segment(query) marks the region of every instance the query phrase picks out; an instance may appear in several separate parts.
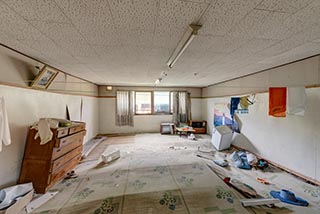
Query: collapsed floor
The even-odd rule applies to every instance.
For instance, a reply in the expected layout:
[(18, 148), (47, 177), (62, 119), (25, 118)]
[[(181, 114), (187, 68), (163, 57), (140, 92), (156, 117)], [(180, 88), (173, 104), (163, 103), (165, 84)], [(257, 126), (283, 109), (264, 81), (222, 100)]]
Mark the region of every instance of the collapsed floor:
[[(89, 213), (110, 213), (115, 214), (120, 213), (206, 213), (214, 214), (253, 213), (320, 213), (320, 188), (307, 183), (290, 174), (271, 166), (264, 172), (255, 169), (249, 170), (244, 170), (231, 166), (227, 168), (221, 168), (209, 160), (197, 157), (199, 147), (208, 153), (200, 153), (204, 156), (216, 158), (228, 158), (231, 151), (223, 152), (209, 152), (214, 150), (208, 135), (199, 135), (196, 141), (174, 135), (146, 134), (140, 134), (133, 136), (110, 137), (96, 148), (75, 170), (79, 177), (63, 180), (49, 191), (60, 191), (55, 197), (33, 212), (36, 213), (66, 213), (70, 214)], [(235, 178), (253, 187), (261, 196), (271, 198), (269, 192), (273, 190), (288, 189), (294, 192), (298, 196), (309, 201), (309, 207), (302, 207), (279, 202), (276, 208), (259, 207), (249, 208), (242, 208), (239, 199), (243, 197), (236, 191), (228, 186), (220, 179), (225, 176)], [(111, 151), (117, 148), (121, 150), (121, 158), (108, 165), (101, 162), (100, 155), (105, 151)], [(270, 181), (268, 186), (257, 181), (258, 177)], [(215, 174), (207, 165), (213, 166)]]

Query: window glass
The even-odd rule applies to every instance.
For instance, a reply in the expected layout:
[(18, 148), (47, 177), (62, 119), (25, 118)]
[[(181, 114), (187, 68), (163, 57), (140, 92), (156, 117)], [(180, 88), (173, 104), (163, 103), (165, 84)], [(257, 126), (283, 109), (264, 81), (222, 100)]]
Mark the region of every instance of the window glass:
[(135, 101), (135, 113), (138, 114), (151, 114), (151, 92), (136, 92)]
[(154, 94), (154, 113), (164, 113), (169, 114), (170, 106), (170, 92), (165, 92), (155, 91)]

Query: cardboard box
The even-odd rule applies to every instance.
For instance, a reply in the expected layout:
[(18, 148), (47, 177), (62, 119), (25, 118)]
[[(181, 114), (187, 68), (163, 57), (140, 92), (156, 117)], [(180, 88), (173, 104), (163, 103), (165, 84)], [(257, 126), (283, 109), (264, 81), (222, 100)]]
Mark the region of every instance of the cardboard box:
[(21, 212), (32, 199), (33, 197), (34, 190), (31, 191), (25, 195), (19, 198), (16, 202), (6, 209), (2, 210), (0, 210), (0, 214), (17, 214), (21, 213)]
[(231, 143), (233, 134), (231, 129), (227, 126), (223, 125), (215, 128), (214, 128), (212, 136), (212, 143), (217, 150), (219, 151), (230, 148)]

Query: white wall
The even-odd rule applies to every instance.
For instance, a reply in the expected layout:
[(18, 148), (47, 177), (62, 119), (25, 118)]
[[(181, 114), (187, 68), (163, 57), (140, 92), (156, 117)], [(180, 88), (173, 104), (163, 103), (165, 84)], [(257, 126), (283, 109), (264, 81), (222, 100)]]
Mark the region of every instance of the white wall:
[(203, 88), (202, 93), (202, 97), (208, 98), (213, 97), (219, 97), (249, 93), (253, 93), (267, 91), (269, 87), (296, 86), (306, 86), (311, 85), (320, 84), (320, 73), (319, 68), (320, 60), (320, 56), (316, 56), (311, 58), (287, 65), (268, 70), (264, 72), (237, 79), (219, 84), (214, 85), (210, 87)]
[[(160, 132), (160, 122), (172, 122), (172, 115), (138, 115), (134, 116), (134, 127), (128, 126), (122, 126), (120, 127), (115, 125), (116, 98), (110, 97), (112, 98), (99, 98), (100, 131), (101, 134), (118, 133), (129, 133), (152, 132)], [(194, 120), (201, 120), (201, 107), (202, 103), (201, 99), (195, 98), (191, 98), (191, 102), (192, 118)]]
[[(2, 152), (0, 152), (0, 187), (14, 184), (17, 180), (20, 172), (20, 168), (23, 156), (28, 131), (28, 127), (39, 120), (39, 118), (46, 117), (65, 118), (66, 112), (66, 105), (70, 105), (70, 114), (72, 120), (79, 120), (80, 116), (80, 108), (81, 96), (68, 95), (64, 95), (14, 87), (6, 86), (0, 86), (0, 96), (4, 97), (6, 105), (12, 140), (12, 144), (8, 146), (3, 146)], [(99, 117), (98, 114), (98, 102), (97, 98), (85, 97), (84, 95), (83, 100), (83, 121), (86, 122), (87, 133), (84, 140), (86, 141), (94, 137), (98, 132)]]
[[(320, 116), (319, 112), (320, 100), (320, 88), (310, 88), (306, 89), (308, 101), (305, 116), (296, 116), (288, 115), (284, 118), (277, 118), (268, 116), (268, 93), (260, 93), (256, 94), (257, 102), (249, 108), (249, 114), (238, 115), (242, 124), (241, 135), (236, 136), (233, 143), (287, 168), (295, 171), (320, 182), (320, 152), (318, 148), (320, 145)], [(216, 85), (203, 89), (203, 96), (202, 105), (203, 119), (208, 121), (208, 128), (211, 133), (213, 126), (213, 111), (215, 103), (230, 103), (230, 95), (235, 95), (247, 94), (261, 91), (265, 91), (272, 86), (299, 86), (318, 85), (320, 74), (320, 57), (314, 57), (309, 59), (294, 63), (254, 75)]]

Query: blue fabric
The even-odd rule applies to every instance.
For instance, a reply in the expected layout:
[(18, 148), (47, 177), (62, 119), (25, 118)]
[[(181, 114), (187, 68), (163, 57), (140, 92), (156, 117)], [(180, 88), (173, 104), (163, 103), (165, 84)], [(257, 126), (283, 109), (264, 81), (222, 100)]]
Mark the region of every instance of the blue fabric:
[(233, 118), (235, 110), (239, 109), (238, 108), (238, 106), (240, 102), (240, 97), (233, 97), (231, 98), (230, 109), (230, 114)]
[(247, 169), (247, 170), (251, 169), (251, 165), (248, 163), (247, 156), (245, 151), (240, 151), (236, 152), (237, 151), (233, 152), (230, 156), (230, 159), (233, 161), (235, 166), (242, 169)]
[(295, 205), (302, 206), (308, 206), (309, 202), (301, 198), (295, 196), (294, 193), (288, 190), (283, 189), (280, 191), (270, 191), (271, 196), (278, 199), (283, 202)]

